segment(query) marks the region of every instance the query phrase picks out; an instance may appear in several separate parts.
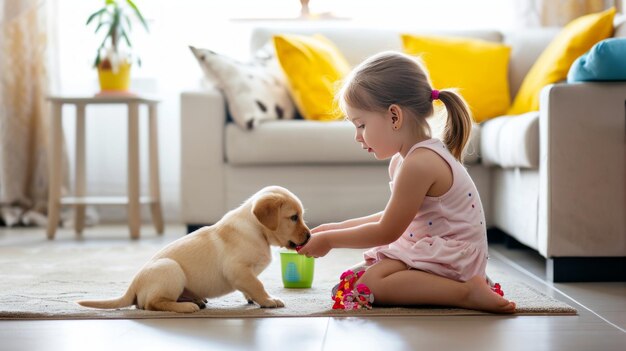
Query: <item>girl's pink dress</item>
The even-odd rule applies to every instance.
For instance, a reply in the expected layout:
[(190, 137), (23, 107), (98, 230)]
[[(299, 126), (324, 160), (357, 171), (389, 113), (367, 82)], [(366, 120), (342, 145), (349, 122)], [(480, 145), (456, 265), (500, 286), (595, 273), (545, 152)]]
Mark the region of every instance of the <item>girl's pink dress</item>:
[[(373, 248), (364, 253), (365, 260), (370, 265), (383, 258), (389, 258), (402, 261), (411, 268), (429, 272), (458, 281), (466, 281), (475, 276), (486, 277), (485, 269), (488, 256), (485, 219), (480, 198), (475, 185), (463, 165), (455, 159), (439, 139), (429, 139), (418, 143), (411, 148), (407, 155), (419, 148), (426, 148), (434, 151), (448, 163), (453, 173), (453, 184), (445, 194), (439, 197), (426, 197), (416, 216), (402, 235), (394, 243)], [(403, 163), (401, 155), (395, 154), (390, 162), (389, 171), (391, 179), (390, 185), (393, 192), (396, 171)]]

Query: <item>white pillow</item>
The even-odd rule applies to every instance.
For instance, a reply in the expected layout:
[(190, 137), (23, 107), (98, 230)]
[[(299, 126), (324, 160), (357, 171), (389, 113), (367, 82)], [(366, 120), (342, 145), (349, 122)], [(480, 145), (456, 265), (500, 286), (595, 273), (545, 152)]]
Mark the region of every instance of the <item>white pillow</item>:
[(245, 129), (251, 129), (263, 120), (292, 119), (295, 113), (295, 107), (291, 99), (282, 73), (279, 68), (275, 55), (265, 49), (261, 49), (259, 53), (255, 54), (253, 61), (244, 63), (206, 49), (197, 48), (190, 46), (191, 50), (197, 59), (207, 78), (211, 82), (224, 93), (230, 115), (236, 124)]

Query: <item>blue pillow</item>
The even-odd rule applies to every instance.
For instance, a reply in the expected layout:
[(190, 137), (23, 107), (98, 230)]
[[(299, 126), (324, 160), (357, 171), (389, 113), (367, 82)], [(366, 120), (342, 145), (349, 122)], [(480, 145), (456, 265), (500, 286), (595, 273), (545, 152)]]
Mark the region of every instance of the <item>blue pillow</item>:
[(586, 53), (575, 60), (568, 73), (567, 80), (569, 83), (583, 81), (615, 81), (626, 80), (626, 38), (610, 38), (599, 42), (595, 45)]

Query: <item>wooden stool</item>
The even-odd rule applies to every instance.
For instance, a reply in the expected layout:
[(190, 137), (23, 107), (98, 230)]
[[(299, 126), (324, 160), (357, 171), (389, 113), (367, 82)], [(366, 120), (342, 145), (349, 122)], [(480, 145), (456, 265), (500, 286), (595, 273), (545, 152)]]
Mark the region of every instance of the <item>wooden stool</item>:
[[(135, 239), (139, 238), (141, 221), (140, 204), (150, 204), (153, 223), (158, 234), (163, 234), (163, 222), (160, 198), (157, 129), (157, 100), (132, 94), (99, 95), (92, 96), (49, 96), (48, 100), (52, 103), (52, 122), (50, 128), (49, 190), (47, 239), (53, 239), (58, 226), (61, 205), (72, 205), (75, 209), (75, 232), (80, 235), (84, 229), (85, 211), (86, 205), (128, 205), (128, 222), (131, 238)], [(85, 164), (85, 112), (88, 104), (125, 104), (128, 108), (128, 152), (127, 197), (86, 197)], [(72, 104), (76, 106), (76, 145), (75, 192), (73, 197), (61, 197), (62, 177), (62, 113), (64, 104)], [(142, 103), (148, 106), (149, 142), (149, 196), (140, 198), (139, 119), (139, 107)]]

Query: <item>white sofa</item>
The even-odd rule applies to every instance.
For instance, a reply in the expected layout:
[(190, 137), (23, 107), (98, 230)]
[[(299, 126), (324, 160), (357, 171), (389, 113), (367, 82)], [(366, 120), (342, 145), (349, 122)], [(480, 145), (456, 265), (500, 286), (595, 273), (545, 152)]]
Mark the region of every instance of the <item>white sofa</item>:
[[(626, 256), (626, 191), (625, 180), (626, 158), (626, 82), (604, 83), (556, 84), (545, 87), (541, 94), (540, 111), (518, 116), (503, 116), (485, 122), (475, 128), (466, 159), (468, 170), (478, 187), (492, 234), (501, 231), (546, 257), (548, 278), (555, 281), (624, 280)], [(252, 131), (244, 130), (227, 121), (225, 101), (220, 91), (201, 88), (181, 93), (181, 121), (182, 143), (181, 168), (182, 219), (191, 227), (214, 223), (228, 210), (237, 206), (246, 198), (263, 186), (277, 184), (289, 188), (302, 199), (306, 210), (306, 219), (312, 225), (370, 214), (384, 209), (389, 196), (387, 162), (376, 161), (354, 142), (354, 128), (347, 122), (315, 122), (299, 120), (265, 122)], [(251, 50), (261, 48), (275, 33), (323, 34), (335, 43), (352, 65), (372, 54), (384, 50), (401, 50), (400, 32), (417, 32), (405, 30), (354, 28), (343, 26), (257, 28), (252, 34)], [(509, 44), (512, 48), (509, 73), (511, 95), (515, 95), (526, 73), (558, 30), (543, 29), (512, 33), (489, 31), (448, 32), (439, 34), (469, 36)], [(615, 35), (624, 36), (625, 28), (618, 28)]]

